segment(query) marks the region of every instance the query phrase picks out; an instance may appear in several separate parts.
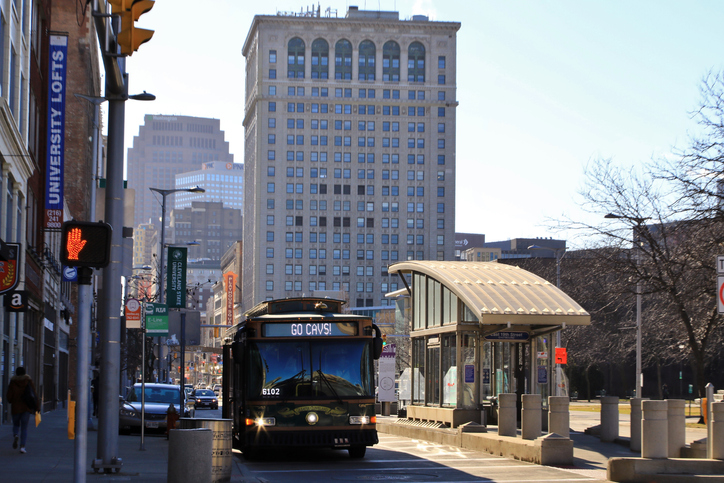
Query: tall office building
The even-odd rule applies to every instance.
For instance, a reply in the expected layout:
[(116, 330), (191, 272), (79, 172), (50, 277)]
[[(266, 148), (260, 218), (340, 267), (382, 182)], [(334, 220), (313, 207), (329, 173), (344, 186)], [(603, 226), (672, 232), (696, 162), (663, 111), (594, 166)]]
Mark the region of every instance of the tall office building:
[(383, 294), (398, 288), (398, 279), (387, 274), (387, 266), (400, 260), (453, 260), (454, 236), (456, 97), (456, 34), (461, 24), (454, 22), (433, 22), (423, 15), (400, 21), (398, 12), (363, 11), (351, 6), (343, 19), (320, 13), (255, 16), (243, 48), (246, 64), (244, 227), (242, 293), (244, 309), (266, 299), (327, 292), (348, 294), (351, 307), (372, 307), (389, 305)]
[(243, 202), (243, 173), (244, 165), (240, 163), (215, 161), (203, 163), (200, 169), (176, 175), (175, 187), (179, 189), (186, 189), (201, 186), (205, 189), (205, 193), (200, 194), (192, 193), (178, 193), (176, 197), (175, 208), (179, 209), (190, 207), (192, 203), (191, 199), (193, 195), (193, 201), (209, 201), (222, 202), (224, 207), (241, 210)]
[[(175, 178), (177, 174), (201, 169), (203, 162), (216, 161), (233, 164), (233, 158), (218, 119), (168, 115), (146, 115), (138, 135), (134, 137), (133, 144), (127, 151), (127, 171), (128, 187), (136, 190), (136, 198), (134, 220), (134, 228), (143, 223), (153, 223), (160, 232), (161, 198), (158, 194), (151, 192), (148, 188), (175, 189)], [(169, 222), (168, 214), (175, 207), (174, 198), (188, 202), (201, 200), (200, 194), (190, 193), (178, 193), (167, 196), (167, 229)]]

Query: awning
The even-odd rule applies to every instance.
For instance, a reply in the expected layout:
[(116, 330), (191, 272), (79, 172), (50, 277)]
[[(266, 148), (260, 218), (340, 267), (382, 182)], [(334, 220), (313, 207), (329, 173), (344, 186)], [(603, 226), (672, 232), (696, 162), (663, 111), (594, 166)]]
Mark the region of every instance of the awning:
[(427, 275), (438, 281), (455, 294), (478, 317), (480, 324), (495, 326), (490, 329), (501, 330), (502, 326), (509, 327), (513, 325), (543, 326), (590, 325), (590, 314), (569, 296), (554, 285), (539, 276), (518, 267), (495, 262), (445, 261), (406, 261), (394, 264), (387, 269), (389, 273), (401, 272), (406, 273), (416, 272)]

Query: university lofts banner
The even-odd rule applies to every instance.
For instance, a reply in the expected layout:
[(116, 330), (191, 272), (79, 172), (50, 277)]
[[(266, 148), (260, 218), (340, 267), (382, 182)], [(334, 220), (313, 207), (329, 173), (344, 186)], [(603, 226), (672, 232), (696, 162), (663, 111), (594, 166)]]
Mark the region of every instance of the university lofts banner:
[(45, 228), (61, 229), (63, 223), (64, 149), (65, 121), (65, 102), (68, 37), (60, 35), (51, 35), (50, 40), (48, 98), (47, 129), (46, 184), (45, 199)]

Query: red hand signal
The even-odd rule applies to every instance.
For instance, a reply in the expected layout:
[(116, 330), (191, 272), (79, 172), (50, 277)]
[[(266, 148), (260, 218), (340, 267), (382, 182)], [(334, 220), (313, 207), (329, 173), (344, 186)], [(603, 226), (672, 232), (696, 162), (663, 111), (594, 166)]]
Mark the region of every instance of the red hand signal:
[(87, 241), (82, 239), (82, 230), (79, 228), (74, 228), (69, 231), (68, 236), (67, 244), (68, 258), (70, 260), (79, 260), (79, 253), (83, 248), (86, 245)]

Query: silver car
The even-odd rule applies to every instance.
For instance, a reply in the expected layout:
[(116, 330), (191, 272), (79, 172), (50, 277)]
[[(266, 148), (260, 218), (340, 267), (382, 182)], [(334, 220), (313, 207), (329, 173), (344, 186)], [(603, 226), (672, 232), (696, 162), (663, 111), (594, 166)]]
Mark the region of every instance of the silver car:
[[(177, 413), (181, 414), (179, 406), (180, 402), (180, 389), (178, 385), (151, 383), (145, 383), (145, 428), (150, 429), (167, 429), (167, 413), (169, 406), (173, 405)], [(127, 433), (133, 430), (140, 430), (141, 426), (142, 392), (142, 385), (138, 382), (131, 389), (125, 399), (121, 401), (119, 416), (119, 432)], [(188, 406), (188, 400), (185, 394), (184, 401), (184, 409), (182, 417), (194, 417), (195, 413), (193, 406)]]

